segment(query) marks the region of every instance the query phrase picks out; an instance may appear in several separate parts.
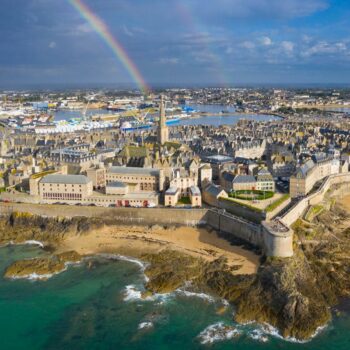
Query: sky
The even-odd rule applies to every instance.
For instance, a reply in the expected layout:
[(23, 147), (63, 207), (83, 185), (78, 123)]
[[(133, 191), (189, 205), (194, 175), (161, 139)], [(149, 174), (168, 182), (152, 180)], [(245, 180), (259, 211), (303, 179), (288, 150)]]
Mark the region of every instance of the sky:
[[(101, 19), (115, 39), (120, 43), (149, 86), (219, 86), (313, 84), (350, 84), (350, 0), (83, 0), (93, 13)], [(15, 88), (35, 86), (100, 86), (137, 85), (123, 63), (102, 38), (68, 0), (0, 0), (0, 88)]]

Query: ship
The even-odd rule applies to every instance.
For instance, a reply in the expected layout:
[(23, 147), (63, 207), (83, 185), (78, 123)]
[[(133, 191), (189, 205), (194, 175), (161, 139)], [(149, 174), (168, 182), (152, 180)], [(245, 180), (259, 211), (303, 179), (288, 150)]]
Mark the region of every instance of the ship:
[(126, 121), (125, 123), (124, 121), (120, 127), (120, 129), (123, 131), (134, 131), (139, 130), (148, 129), (152, 127), (150, 124), (137, 124), (139, 123), (131, 124), (131, 123)]

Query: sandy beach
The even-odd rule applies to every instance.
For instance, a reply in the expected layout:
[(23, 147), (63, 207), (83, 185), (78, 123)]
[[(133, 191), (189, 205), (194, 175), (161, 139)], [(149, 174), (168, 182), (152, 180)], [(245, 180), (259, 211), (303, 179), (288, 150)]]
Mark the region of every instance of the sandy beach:
[(136, 257), (140, 257), (146, 253), (155, 253), (165, 249), (179, 251), (195, 257), (199, 257), (208, 261), (212, 261), (222, 256), (227, 257), (227, 264), (231, 266), (241, 266), (236, 272), (238, 274), (252, 274), (256, 273), (259, 266), (259, 256), (238, 246), (233, 246), (227, 241), (218, 237), (216, 233), (201, 228), (187, 227), (172, 228), (166, 229), (160, 226), (156, 226), (149, 228), (134, 226), (106, 226), (95, 231), (91, 231), (83, 235), (79, 235), (69, 236), (58, 249), (60, 251), (75, 250), (82, 255), (87, 255), (99, 253), (117, 253)]

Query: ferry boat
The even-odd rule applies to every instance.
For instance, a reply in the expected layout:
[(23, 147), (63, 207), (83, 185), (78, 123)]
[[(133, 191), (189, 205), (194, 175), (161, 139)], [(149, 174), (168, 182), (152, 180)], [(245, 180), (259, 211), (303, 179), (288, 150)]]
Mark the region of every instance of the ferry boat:
[(124, 122), (120, 127), (121, 130), (124, 131), (133, 131), (137, 130), (148, 129), (152, 127), (151, 125), (147, 124), (132, 124), (129, 122)]
[(180, 119), (181, 118), (170, 118), (172, 119), (168, 119), (166, 122), (166, 125), (173, 125), (179, 123)]

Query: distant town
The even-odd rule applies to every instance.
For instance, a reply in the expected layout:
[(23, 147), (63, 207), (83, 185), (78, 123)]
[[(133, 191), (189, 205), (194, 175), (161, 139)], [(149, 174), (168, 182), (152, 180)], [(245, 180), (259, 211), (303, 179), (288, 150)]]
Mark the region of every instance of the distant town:
[(0, 107), (1, 138), (0, 157), (0, 198), (3, 203), (23, 203), (86, 206), (150, 208), (154, 207), (193, 208), (213, 208), (255, 223), (269, 222), (269, 229), (284, 232), (288, 231), (289, 221), (283, 219), (290, 211), (307, 196), (322, 188), (325, 181), (331, 177), (347, 174), (349, 169), (350, 92), (346, 90), (325, 90), (239, 89), (209, 88), (205, 89), (170, 89), (143, 95), (136, 91), (15, 92), (2, 92)]

